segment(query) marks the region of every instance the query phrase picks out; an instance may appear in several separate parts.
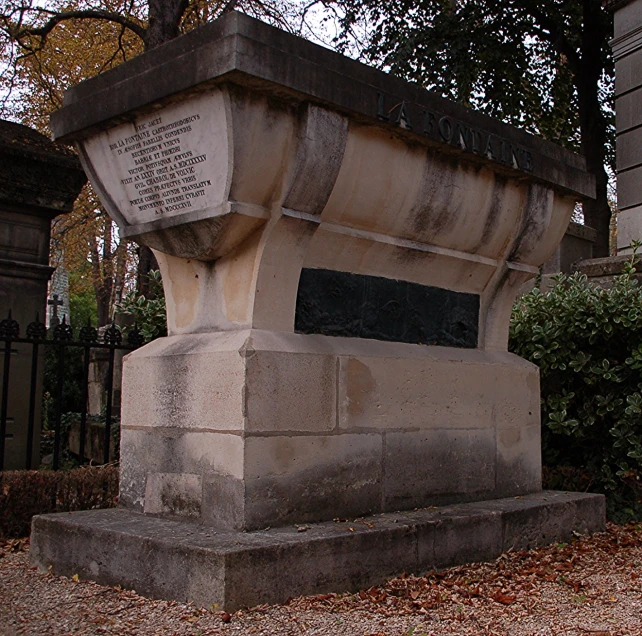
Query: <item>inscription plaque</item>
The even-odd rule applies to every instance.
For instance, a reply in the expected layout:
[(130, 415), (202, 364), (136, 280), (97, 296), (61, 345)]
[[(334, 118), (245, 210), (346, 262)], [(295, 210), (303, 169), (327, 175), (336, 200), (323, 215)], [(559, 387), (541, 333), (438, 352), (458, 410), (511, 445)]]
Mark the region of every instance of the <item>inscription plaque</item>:
[(471, 348), (475, 348), (478, 342), (479, 296), (405, 281), (338, 271), (304, 268), (301, 273), (296, 304), (295, 331), (300, 333), (363, 338), (406, 343)]
[(221, 203), (218, 196), (224, 185), (226, 171), (220, 163), (222, 157), (227, 164), (227, 148), (217, 148), (216, 144), (226, 144), (211, 133), (215, 119), (225, 114), (220, 112), (221, 104), (216, 94), (208, 94), (194, 100), (187, 106), (183, 104), (170, 105), (151, 115), (138, 117), (132, 122), (117, 126), (86, 142), (84, 150), (95, 166), (97, 162), (107, 168), (106, 174), (101, 173), (103, 183), (114, 198), (116, 204), (129, 223), (139, 223), (199, 210)]

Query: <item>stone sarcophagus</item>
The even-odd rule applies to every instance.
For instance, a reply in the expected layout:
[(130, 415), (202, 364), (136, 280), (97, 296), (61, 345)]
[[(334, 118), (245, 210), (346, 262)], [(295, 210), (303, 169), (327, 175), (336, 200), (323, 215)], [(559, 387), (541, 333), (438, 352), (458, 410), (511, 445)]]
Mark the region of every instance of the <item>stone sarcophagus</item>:
[(170, 335), (129, 356), (124, 369), (121, 502), (130, 509), (240, 529), (252, 529), (453, 502), (520, 495), (541, 489), (538, 369), (506, 351), (509, 316), (517, 291), (550, 255), (562, 237), (578, 197), (591, 196), (594, 187), (580, 157), (407, 84), (242, 16), (234, 15), (71, 90), (51, 123), (58, 138), (75, 141), (88, 176), (124, 235), (154, 248), (163, 273)]
[[(581, 157), (373, 69), (234, 12), (213, 23), (70, 90), (51, 124), (58, 139), (75, 142), (90, 180), (124, 235), (153, 248), (160, 264), (167, 301), (169, 335), (127, 356), (124, 367), (121, 436), (121, 504), (130, 511), (234, 531), (253, 530), (409, 509), (520, 496), (541, 491), (539, 385), (537, 368), (506, 351), (511, 306), (522, 284), (537, 273), (562, 238), (577, 200), (593, 196), (594, 186)], [(236, 604), (268, 597), (238, 595)]]

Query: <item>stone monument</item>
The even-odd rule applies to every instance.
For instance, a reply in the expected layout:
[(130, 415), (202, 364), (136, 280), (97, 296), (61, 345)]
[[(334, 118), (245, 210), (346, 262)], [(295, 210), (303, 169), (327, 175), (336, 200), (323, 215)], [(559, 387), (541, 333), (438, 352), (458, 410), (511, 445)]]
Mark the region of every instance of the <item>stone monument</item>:
[(507, 352), (508, 323), (514, 296), (554, 251), (566, 229), (576, 201), (595, 193), (583, 158), (395, 78), (237, 13), (233, 13), (68, 91), (63, 108), (51, 119), (57, 139), (75, 142), (90, 180), (123, 234), (153, 248), (163, 273), (170, 334), (125, 357), (122, 399), (120, 509), (35, 518), (32, 537), (33, 561), (54, 571), (132, 587), (145, 594), (234, 607), (283, 600), (292, 595), (373, 584), (398, 571), (418, 572), (469, 559), (492, 558), (510, 547), (522, 547), (604, 527), (604, 505), (601, 496), (541, 492), (539, 384), (537, 367)]
[[(44, 324), (47, 313), (47, 284), (54, 270), (49, 264), (50, 221), (58, 215), (71, 211), (74, 202), (86, 180), (77, 158), (69, 148), (54, 143), (45, 136), (26, 126), (0, 119), (0, 320), (5, 319), (11, 309), (13, 319), (19, 322), (22, 336), (26, 335), (27, 325), (39, 318)], [(29, 391), (31, 380), (32, 351), (30, 345), (17, 343), (13, 346), (6, 428), (0, 427), (0, 470), (30, 468), (39, 466), (40, 400), (37, 401), (33, 434), (29, 433)], [(42, 355), (40, 355), (37, 384), (41, 388), (42, 376)]]

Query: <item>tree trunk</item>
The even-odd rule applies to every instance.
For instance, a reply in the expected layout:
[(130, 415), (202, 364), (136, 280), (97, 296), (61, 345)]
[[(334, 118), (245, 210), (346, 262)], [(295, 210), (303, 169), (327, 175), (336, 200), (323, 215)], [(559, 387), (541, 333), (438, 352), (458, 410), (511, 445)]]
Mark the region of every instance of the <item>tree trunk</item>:
[(148, 0), (149, 13), (148, 14), (148, 26), (144, 40), (145, 51), (150, 50), (175, 38), (179, 35), (179, 28), (182, 17), (188, 5), (188, 0)]
[(597, 233), (596, 240), (593, 247), (593, 257), (608, 257), (610, 253), (610, 222), (612, 214), (607, 195), (608, 177), (601, 162), (599, 147), (600, 141), (592, 140), (586, 144), (582, 143), (583, 153), (587, 159), (587, 170), (596, 177), (596, 199), (584, 202), (583, 207), (585, 225), (595, 229)]
[(144, 245), (140, 245), (138, 251), (139, 260), (137, 274), (137, 295), (142, 295), (149, 299), (150, 295), (149, 273), (151, 270), (158, 269), (159, 267), (154, 255), (150, 248)]
[(110, 294), (106, 294), (106, 288), (100, 262), (100, 258), (97, 239), (94, 236), (90, 244), (90, 255), (91, 259), (93, 283), (97, 309), (97, 317), (98, 327), (106, 325), (108, 323), (110, 315)]
[(576, 83), (578, 91), (578, 98), (582, 153), (586, 158), (587, 170), (596, 177), (596, 199), (585, 202), (583, 207), (585, 224), (596, 230), (597, 236), (593, 252), (594, 257), (604, 257), (610, 254), (609, 242), (611, 210), (607, 198), (608, 179), (605, 169), (607, 134), (607, 122), (602, 111), (599, 98), (599, 85), (604, 67), (602, 47), (608, 28), (600, 1), (595, 0), (584, 0), (584, 25), (582, 37), (581, 63), (576, 76)]

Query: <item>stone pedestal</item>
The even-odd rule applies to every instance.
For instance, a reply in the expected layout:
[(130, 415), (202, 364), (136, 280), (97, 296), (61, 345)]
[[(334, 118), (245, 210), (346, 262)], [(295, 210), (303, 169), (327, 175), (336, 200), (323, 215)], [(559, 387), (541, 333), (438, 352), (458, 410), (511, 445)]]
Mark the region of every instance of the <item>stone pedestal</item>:
[[(76, 141), (86, 172), (123, 234), (154, 248), (162, 271), (168, 309), (168, 335), (125, 357), (121, 429), (121, 519), (138, 537), (149, 524), (177, 523), (176, 532), (247, 531), (418, 508), (541, 494), (538, 368), (507, 352), (508, 323), (514, 297), (553, 252), (565, 231), (576, 201), (595, 192), (582, 157), (239, 14), (232, 14), (72, 90), (51, 123), (58, 137)], [(53, 554), (50, 538), (59, 531), (92, 534), (90, 517), (81, 517), (82, 530), (58, 527), (55, 519), (34, 525), (35, 560), (67, 570), (71, 562), (97, 580), (112, 580), (109, 566), (80, 566), (80, 551)], [(570, 522), (572, 528), (601, 528), (603, 513), (600, 497), (590, 499), (590, 522)], [(231, 571), (224, 563), (225, 544), (216, 544), (212, 564), (225, 589)], [(226, 592), (218, 599), (232, 608), (251, 598)], [(279, 598), (310, 590), (293, 584), (279, 589)], [(288, 550), (268, 549), (260, 559), (288, 558)], [(346, 585), (339, 575), (324, 577), (324, 588)], [(453, 541), (466, 542), (470, 532), (453, 528)], [(290, 542), (286, 532), (274, 531), (275, 544)], [(369, 582), (390, 570), (374, 568)], [(380, 549), (352, 544), (355, 552)], [(414, 567), (425, 568), (430, 560), (421, 558)], [(120, 533), (120, 520), (109, 532)]]
[[(27, 325), (38, 317), (45, 322), (47, 303), (47, 285), (53, 271), (49, 264), (50, 223), (55, 216), (70, 211), (77, 196), (86, 179), (73, 152), (52, 142), (43, 135), (25, 126), (11, 122), (0, 120), (0, 320), (6, 318), (10, 310), (22, 328), (21, 335), (25, 335)], [(27, 460), (29, 404), (32, 357), (31, 346), (17, 343), (13, 346), (11, 365), (6, 429), (0, 428), (5, 437), (0, 446), (4, 456), (0, 466), (7, 470), (39, 466), (40, 400), (38, 396), (33, 443), (29, 460)], [(37, 395), (41, 396), (43, 354), (39, 361), (40, 371), (37, 376)]]
[(158, 340), (128, 358), (125, 363), (120, 502), (135, 511), (194, 520), (208, 525), (247, 530), (459, 502), (514, 496), (541, 490), (538, 368), (508, 353), (423, 346), (362, 339), (251, 330), (168, 337)]

